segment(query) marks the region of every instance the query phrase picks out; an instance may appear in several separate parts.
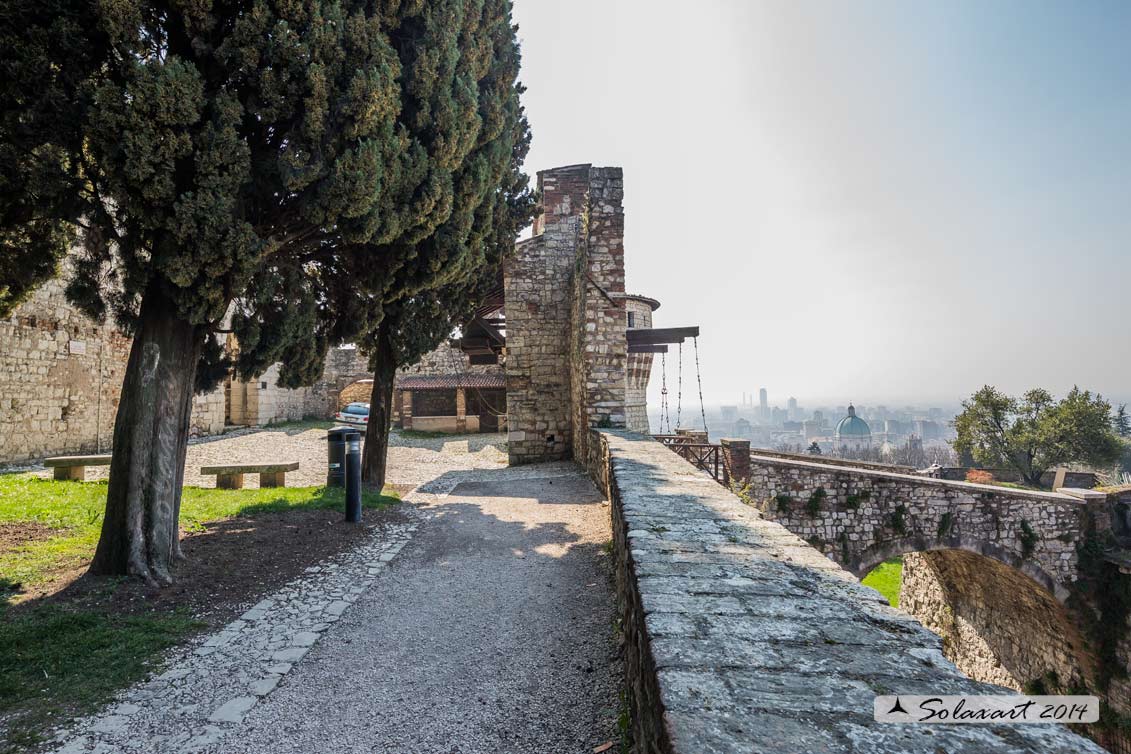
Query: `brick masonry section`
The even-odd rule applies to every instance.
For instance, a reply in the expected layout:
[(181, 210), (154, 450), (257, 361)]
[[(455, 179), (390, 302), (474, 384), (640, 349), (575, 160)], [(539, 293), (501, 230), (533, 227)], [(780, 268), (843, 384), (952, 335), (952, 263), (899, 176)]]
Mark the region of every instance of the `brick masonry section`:
[(873, 697), (878, 694), (1002, 694), (1002, 688), (969, 680), (942, 656), (941, 640), (779, 524), (762, 519), (760, 513), (656, 441), (624, 430), (592, 431), (588, 459), (589, 472), (611, 501), (618, 594), (636, 751), (646, 754), (759, 754), (763, 752), (987, 752), (1020, 751), (1102, 754), (1102, 749), (1061, 726), (883, 725), (872, 722)]

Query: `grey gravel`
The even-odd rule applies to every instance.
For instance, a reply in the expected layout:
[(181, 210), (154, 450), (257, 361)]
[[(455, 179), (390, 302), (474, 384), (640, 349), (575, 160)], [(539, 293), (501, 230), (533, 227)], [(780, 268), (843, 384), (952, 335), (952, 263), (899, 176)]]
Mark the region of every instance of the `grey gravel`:
[(540, 467), (525, 467), (478, 475), (481, 481), (443, 480), (431, 489), (438, 493), (413, 496), (427, 518), (374, 590), (368, 591), (269, 698), (246, 716), (238, 736), (227, 738), (224, 751), (233, 754), (283, 754), (287, 752), (372, 753), (586, 752), (615, 737), (622, 669), (612, 637), (614, 598), (602, 545), (610, 538), (608, 508), (589, 481), (571, 466), (547, 467), (558, 475), (522, 479)]

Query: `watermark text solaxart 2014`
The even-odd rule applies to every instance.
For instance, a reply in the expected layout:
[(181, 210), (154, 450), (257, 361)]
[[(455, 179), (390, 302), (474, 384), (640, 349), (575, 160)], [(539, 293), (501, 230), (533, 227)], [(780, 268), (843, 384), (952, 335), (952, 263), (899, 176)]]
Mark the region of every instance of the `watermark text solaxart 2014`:
[(878, 722), (896, 723), (995, 724), (1028, 723), (1093, 723), (1099, 720), (1099, 701), (1097, 697), (1084, 695), (1060, 696), (989, 695), (985, 696), (945, 695), (885, 695), (876, 697), (874, 703), (874, 719)]

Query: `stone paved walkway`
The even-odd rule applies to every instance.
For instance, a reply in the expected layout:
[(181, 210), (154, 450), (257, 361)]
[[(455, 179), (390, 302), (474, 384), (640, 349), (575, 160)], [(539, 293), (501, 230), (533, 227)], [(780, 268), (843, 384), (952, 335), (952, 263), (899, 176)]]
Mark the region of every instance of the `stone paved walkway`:
[(286, 752), (376, 753), (586, 752), (615, 737), (621, 667), (613, 640), (614, 597), (603, 547), (610, 535), (608, 506), (577, 467), (569, 463), (511, 468), (444, 470), (405, 499), (410, 522), (385, 526), (367, 545), (312, 569), (219, 631), (172, 658), (163, 674), (126, 692), (102, 714), (79, 722), (60, 742), (59, 752), (282, 754)]

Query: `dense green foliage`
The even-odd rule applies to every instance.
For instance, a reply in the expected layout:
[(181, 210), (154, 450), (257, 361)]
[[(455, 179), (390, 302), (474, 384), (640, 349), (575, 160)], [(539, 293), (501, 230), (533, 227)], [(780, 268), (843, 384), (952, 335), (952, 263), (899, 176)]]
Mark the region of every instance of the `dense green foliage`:
[(1129, 417), (1126, 408), (1126, 404), (1120, 404), (1113, 415), (1112, 420), (1113, 430), (1121, 437), (1126, 438), (1131, 437), (1131, 417)]
[(107, 40), (96, 22), (94, 4), (69, 2), (65, 0), (8, 0), (0, 4), (0, 46), (5, 51), (0, 67), (4, 83), (0, 90), (0, 317), (5, 316), (41, 282), (56, 275), (58, 262), (74, 239), (74, 223), (83, 210), (81, 161), (75, 159), (83, 144), (83, 113), (88, 103), (88, 82), (97, 71), (107, 51)]
[(248, 376), (282, 360), (284, 384), (295, 385), (317, 378), (327, 345), (341, 337), (358, 274), (393, 297), (464, 276), (477, 262), (466, 250), (482, 241), (470, 229), (491, 227), (477, 221), (506, 178), (517, 105), (518, 54), (508, 0), (381, 1), (339, 0), (169, 3), (130, 1), (98, 4), (4, 0), (0, 5), (6, 54), (3, 120), (0, 124), (0, 307), (9, 308), (55, 269), (77, 226), (82, 245), (67, 291), (91, 315), (111, 314), (130, 332), (147, 295), (170, 300), (175, 315), (197, 326), (205, 366), (198, 387), (220, 377), (223, 355), (212, 339), (233, 300), (238, 308), (232, 324), (241, 342), (239, 371)]
[(982, 465), (1011, 468), (1021, 473), (1026, 483), (1039, 487), (1043, 472), (1060, 464), (1081, 463), (1102, 466), (1112, 463), (1119, 455), (1121, 445), (1110, 424), (1110, 405), (1100, 397), (1074, 387), (1064, 399), (1057, 401), (1046, 391), (1039, 389), (1030, 390), (1019, 399), (1008, 396), (986, 385), (963, 404), (964, 411), (954, 421), (957, 437), (952, 444), (960, 455), (968, 455)]

